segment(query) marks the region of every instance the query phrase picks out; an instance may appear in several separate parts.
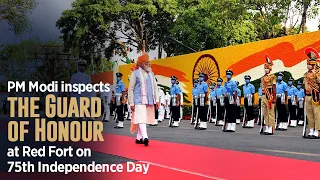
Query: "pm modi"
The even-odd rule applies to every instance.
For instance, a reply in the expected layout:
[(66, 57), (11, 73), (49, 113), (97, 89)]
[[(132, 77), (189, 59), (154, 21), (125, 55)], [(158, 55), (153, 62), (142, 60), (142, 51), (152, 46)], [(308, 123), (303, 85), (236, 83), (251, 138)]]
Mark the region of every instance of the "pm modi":
[(137, 133), (136, 144), (143, 144), (147, 147), (149, 142), (147, 131), (147, 124), (155, 124), (155, 110), (154, 106), (156, 103), (156, 108), (159, 109), (159, 98), (158, 89), (155, 77), (153, 72), (151, 68), (148, 54), (144, 53), (138, 58), (135, 68), (130, 78), (130, 82), (128, 90), (128, 99), (129, 103), (132, 113), (132, 117), (130, 131), (133, 135), (136, 131)]

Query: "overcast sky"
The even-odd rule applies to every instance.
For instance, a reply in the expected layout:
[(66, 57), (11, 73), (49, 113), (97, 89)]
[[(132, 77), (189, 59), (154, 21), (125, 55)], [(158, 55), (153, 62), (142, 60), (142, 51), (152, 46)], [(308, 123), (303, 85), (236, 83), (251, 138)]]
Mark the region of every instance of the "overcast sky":
[(21, 36), (18, 36), (8, 30), (7, 26), (5, 22), (1, 22), (0, 25), (1, 29), (0, 30), (0, 44), (7, 43), (12, 43), (19, 42), (23, 40), (28, 39), (31, 37), (39, 37), (41, 41), (47, 41), (51, 39), (58, 39), (60, 35), (59, 30), (55, 26), (56, 21), (58, 20), (64, 10), (71, 8), (71, 4), (74, 0), (37, 0), (38, 4), (30, 16), (31, 24), (32, 22), (32, 27), (31, 32), (26, 33)]
[[(71, 4), (74, 0), (38, 0), (39, 4), (30, 16), (30, 18), (32, 25), (32, 29), (30, 33), (26, 33), (21, 36), (14, 35), (11, 31), (9, 31), (5, 22), (0, 22), (0, 44), (15, 43), (19, 42), (23, 40), (28, 39), (31, 37), (36, 37), (40, 38), (40, 40), (44, 42), (50, 40), (55, 40), (59, 38), (60, 34), (59, 30), (55, 26), (56, 21), (58, 20), (64, 10), (71, 8)], [(307, 24), (309, 31), (314, 31), (318, 30), (318, 25), (319, 17), (318, 17), (312, 21), (308, 20)], [(152, 53), (151, 59), (155, 59), (153, 58), (157, 56), (157, 51)]]

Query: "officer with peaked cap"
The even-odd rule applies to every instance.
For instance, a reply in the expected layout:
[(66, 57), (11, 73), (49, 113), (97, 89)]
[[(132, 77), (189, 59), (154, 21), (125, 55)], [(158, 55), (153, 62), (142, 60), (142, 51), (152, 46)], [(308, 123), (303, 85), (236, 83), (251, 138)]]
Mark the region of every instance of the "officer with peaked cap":
[(265, 75), (261, 78), (262, 96), (261, 104), (262, 108), (263, 117), (265, 124), (265, 129), (263, 132), (263, 128), (264, 124), (262, 120), (261, 123), (260, 134), (269, 135), (273, 135), (274, 133), (274, 126), (275, 120), (274, 105), (276, 101), (276, 85), (277, 77), (272, 74), (270, 74), (272, 70), (273, 63), (271, 59), (267, 54), (266, 57), (266, 61), (267, 61), (264, 65), (264, 67)]
[(302, 87), (302, 85), (303, 85), (301, 81), (298, 81), (297, 85), (297, 89), (296, 94), (298, 103), (297, 104), (297, 117), (298, 125), (301, 126), (303, 125), (304, 121), (304, 103), (305, 95), (305, 91)]
[(236, 111), (236, 124), (240, 124), (241, 118), (241, 109), (240, 105), (241, 97), (241, 90), (239, 88), (239, 82), (237, 81), (235, 81), (237, 85), (237, 95), (238, 95), (236, 99), (236, 107), (235, 105)]
[(181, 94), (180, 89), (176, 83), (177, 79), (175, 76), (171, 76), (171, 83), (172, 85), (170, 89), (171, 101), (170, 99), (171, 114), (173, 121), (172, 127), (179, 127), (180, 108), (180, 97), (181, 99), (180, 92)]
[(276, 98), (277, 96), (276, 106), (278, 114), (277, 120), (278, 124), (278, 130), (287, 130), (288, 124), (286, 105), (287, 99), (287, 93), (288, 87), (287, 83), (283, 81), (284, 75), (284, 73), (282, 72), (278, 73), (278, 74), (276, 86)]
[(125, 100), (126, 90), (124, 82), (121, 79), (123, 75), (123, 74), (119, 72), (117, 73), (116, 74), (116, 82), (115, 93), (115, 97), (116, 111), (118, 119), (118, 123), (117, 126), (113, 127), (118, 129), (120, 128), (123, 128), (124, 116), (123, 110), (125, 102)]
[(194, 124), (195, 119), (196, 121), (197, 112), (198, 106), (197, 108), (198, 100), (198, 95), (197, 88), (199, 84), (198, 84), (199, 82), (196, 78), (194, 81), (194, 87), (192, 89), (192, 107), (191, 120), (191, 124)]
[(254, 111), (253, 106), (255, 89), (254, 85), (250, 83), (251, 77), (248, 75), (247, 75), (244, 77), (245, 81), (245, 85), (243, 86), (244, 100), (245, 112), (247, 112), (243, 115), (245, 116), (244, 118), (243, 127), (253, 128), (254, 126)]
[(228, 132), (235, 132), (236, 124), (236, 100), (238, 96), (237, 85), (235, 81), (231, 79), (233, 74), (234, 73), (230, 70), (228, 70), (227, 69), (226, 74), (227, 81), (226, 81), (224, 86), (225, 86), (227, 92), (226, 95), (225, 108), (226, 106), (226, 120), (225, 124), (223, 128), (223, 131)]
[(222, 85), (223, 80), (222, 78), (218, 78), (217, 81), (217, 87), (215, 88), (217, 100), (216, 99), (217, 107), (217, 119), (215, 125), (218, 126), (222, 126), (224, 124), (225, 106), (225, 102), (226, 88), (223, 86)]
[(209, 117), (210, 117), (209, 122), (215, 123), (217, 118), (216, 117), (217, 112), (216, 111), (216, 101), (217, 97), (216, 96), (216, 92), (215, 87), (216, 89), (216, 83), (212, 83), (210, 87), (210, 94), (209, 101), (210, 109), (210, 113), (211, 113)]
[[(87, 67), (87, 63), (86, 60), (79, 60), (78, 63), (78, 72), (72, 75), (70, 81), (71, 84), (83, 84), (88, 85), (86, 84), (91, 84), (91, 77), (85, 73), (86, 67)], [(78, 105), (80, 101), (80, 97), (91, 97), (92, 93), (90, 92), (83, 92), (80, 94), (79, 94), (77, 92), (71, 93), (71, 96), (76, 97), (77, 97)], [(79, 117), (82, 118), (86, 118), (84, 117)]]
[(307, 64), (308, 72), (305, 73), (304, 78), (305, 92), (306, 114), (308, 122), (309, 132), (308, 137), (312, 139), (317, 139), (320, 137), (319, 133), (320, 127), (320, 92), (320, 75), (316, 68), (317, 60), (319, 60), (320, 58), (319, 53), (313, 48), (306, 48), (305, 53), (308, 57)]
[[(198, 97), (199, 101), (198, 106), (198, 117), (200, 120), (200, 126), (196, 129), (203, 130), (207, 129), (207, 118), (206, 103), (208, 100), (208, 86), (206, 82), (204, 80), (204, 74), (200, 72), (199, 77), (200, 82), (197, 88)], [(195, 128), (196, 127), (199, 125), (195, 124)]]
[(293, 84), (294, 79), (291, 76), (288, 81), (288, 100), (289, 118), (289, 126), (292, 127), (296, 127), (297, 125), (297, 119), (296, 115), (297, 111), (297, 94), (297, 89)]

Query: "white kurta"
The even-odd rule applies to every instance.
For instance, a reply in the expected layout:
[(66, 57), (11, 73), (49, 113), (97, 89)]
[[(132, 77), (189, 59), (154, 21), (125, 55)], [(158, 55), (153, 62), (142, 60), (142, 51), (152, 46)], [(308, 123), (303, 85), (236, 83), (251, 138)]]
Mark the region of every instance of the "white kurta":
[[(130, 106), (134, 106), (135, 110), (132, 113), (132, 122), (135, 124), (155, 124), (155, 113), (154, 104), (150, 105), (146, 105), (140, 104), (142, 105), (134, 104), (134, 98), (135, 100), (134, 94), (134, 90), (136, 83), (136, 77), (134, 73), (133, 72), (130, 78), (130, 82), (128, 90), (128, 98), (129, 104)], [(156, 98), (156, 102), (159, 102), (159, 98), (158, 87), (156, 82), (155, 77), (151, 77), (153, 82), (154, 97)], [(145, 80), (149, 74), (142, 70), (144, 78)]]

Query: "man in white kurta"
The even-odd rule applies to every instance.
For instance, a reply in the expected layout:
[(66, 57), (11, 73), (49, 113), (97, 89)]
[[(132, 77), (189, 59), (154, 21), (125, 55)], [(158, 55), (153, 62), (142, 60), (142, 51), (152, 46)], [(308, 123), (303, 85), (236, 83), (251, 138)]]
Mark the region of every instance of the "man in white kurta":
[(156, 104), (156, 108), (159, 109), (159, 100), (158, 87), (154, 75), (150, 66), (149, 57), (145, 52), (143, 55), (139, 57), (134, 71), (131, 76), (128, 91), (128, 98), (130, 106), (132, 112), (132, 116), (130, 132), (133, 133), (137, 131), (137, 135), (136, 142), (138, 144), (143, 144), (147, 147), (149, 143), (147, 131), (147, 124), (155, 124), (155, 113), (154, 104)]

